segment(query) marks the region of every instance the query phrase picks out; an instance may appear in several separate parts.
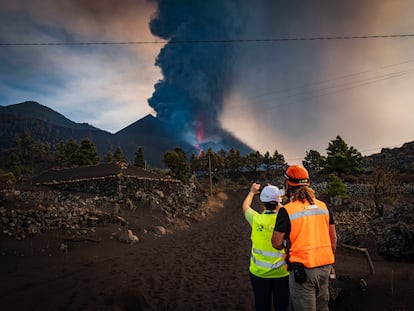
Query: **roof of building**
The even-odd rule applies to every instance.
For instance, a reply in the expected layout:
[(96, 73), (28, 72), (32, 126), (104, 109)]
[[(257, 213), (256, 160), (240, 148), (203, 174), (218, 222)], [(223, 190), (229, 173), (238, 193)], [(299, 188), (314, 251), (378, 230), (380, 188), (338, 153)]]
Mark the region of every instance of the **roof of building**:
[(33, 183), (40, 184), (54, 182), (64, 182), (76, 180), (80, 180), (100, 178), (123, 175), (124, 176), (128, 176), (141, 178), (162, 179), (168, 179), (168, 177), (162, 174), (127, 165), (123, 163), (108, 163), (106, 164), (100, 164), (73, 168), (57, 169), (53, 169), (33, 178)]

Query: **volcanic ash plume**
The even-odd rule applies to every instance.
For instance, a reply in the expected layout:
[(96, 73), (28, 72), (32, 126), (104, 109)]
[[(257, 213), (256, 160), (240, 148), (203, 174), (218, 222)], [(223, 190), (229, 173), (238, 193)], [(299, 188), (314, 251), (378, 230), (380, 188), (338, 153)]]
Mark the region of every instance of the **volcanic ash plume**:
[(224, 145), (223, 138), (227, 133), (222, 129), (218, 119), (222, 110), (224, 97), (231, 86), (232, 78), (232, 68), (234, 57), (234, 46), (228, 42), (224, 43), (213, 42), (207, 43), (198, 41), (221, 40), (235, 39), (241, 30), (242, 18), (239, 1), (205, 0), (182, 1), (168, 0), (158, 0), (158, 9), (150, 23), (151, 33), (169, 42), (161, 50), (156, 60), (156, 65), (160, 67), (164, 78), (156, 84), (154, 93), (148, 101), (150, 106), (155, 110), (159, 119), (168, 123), (187, 141), (193, 145), (207, 142), (211, 142), (217, 146)]

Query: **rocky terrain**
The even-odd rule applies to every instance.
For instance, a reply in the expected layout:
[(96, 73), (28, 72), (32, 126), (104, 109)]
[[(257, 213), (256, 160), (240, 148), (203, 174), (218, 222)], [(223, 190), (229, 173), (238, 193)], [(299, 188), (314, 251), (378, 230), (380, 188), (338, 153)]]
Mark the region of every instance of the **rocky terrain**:
[[(54, 292), (56, 298), (51, 300), (45, 296), (44, 301), (31, 309), (96, 310), (96, 306), (102, 310), (136, 310), (138, 305), (143, 310), (187, 310), (194, 309), (251, 310), (252, 297), (245, 269), (248, 263), (249, 229), (241, 215), (240, 205), (248, 188), (235, 192), (224, 185), (214, 188), (215, 195), (209, 195), (207, 188), (194, 179), (188, 186), (162, 175), (110, 165), (79, 169), (51, 171), (34, 179), (30, 185), (2, 185), (0, 193), (0, 219), (1, 263), (6, 269), (2, 289), (4, 305), (11, 310), (26, 310), (34, 298), (42, 295), (35, 287)], [(379, 217), (374, 208), (369, 186), (365, 183), (346, 183), (349, 199), (328, 198), (324, 195), (325, 183), (312, 185), (318, 195), (328, 202), (334, 212), (340, 245), (337, 256), (337, 280), (331, 284), (332, 310), (408, 310), (414, 303), (414, 293), (411, 286), (414, 276), (414, 187), (407, 174), (398, 185), (396, 199), (385, 207), (384, 215)], [(67, 293), (65, 287), (86, 280), (85, 285)], [(197, 297), (194, 301), (187, 295), (192, 288)], [(130, 275), (132, 270), (135, 277), (121, 278), (120, 273)], [(231, 300), (235, 296), (246, 297), (239, 302)], [(398, 157), (394, 168), (399, 171)], [(227, 286), (226, 290), (220, 285), (219, 280)], [(217, 269), (221, 269), (221, 275), (217, 275)], [(22, 294), (26, 299), (18, 299)]]
[[(111, 195), (81, 192), (60, 191), (53, 189), (34, 189), (30, 190), (9, 188), (0, 190), (0, 223), (3, 234), (18, 240), (22, 240), (49, 230), (57, 230), (64, 231), (68, 238), (77, 239), (85, 238), (93, 234), (98, 226), (110, 224), (115, 228), (111, 237), (126, 242), (134, 242), (137, 238), (133, 230), (143, 233), (152, 232), (163, 232), (179, 223), (183, 225), (184, 219), (188, 221), (205, 217), (207, 200), (203, 193), (198, 193), (195, 183), (185, 186), (175, 181), (168, 181), (146, 191), (142, 189), (135, 191), (133, 195), (122, 199), (118, 193)], [(388, 208), (384, 216), (379, 218), (369, 207), (370, 203), (366, 201), (367, 191), (363, 185), (348, 185), (352, 199), (341, 205), (330, 205), (334, 209), (338, 233), (341, 243), (357, 246), (363, 246), (367, 244), (380, 255), (391, 260), (414, 261), (414, 188), (408, 184), (400, 190), (406, 194), (403, 201), (396, 202), (395, 206)], [(158, 215), (149, 228), (140, 227), (130, 228), (130, 221), (124, 217), (129, 214), (137, 213), (145, 206), (154, 213)], [(316, 190), (322, 194), (325, 184), (313, 185)], [(94, 184), (97, 180), (89, 180), (88, 189), (95, 189)], [(170, 183), (177, 189), (173, 192)], [(157, 185), (157, 181), (153, 181), (152, 186)]]
[[(151, 232), (159, 234), (164, 234), (171, 227), (182, 225), (186, 220), (194, 220), (203, 216), (206, 202), (204, 194), (199, 192), (194, 183), (183, 185), (181, 182), (145, 172), (138, 176), (127, 169), (123, 170), (114, 165), (99, 165), (93, 167), (95, 174), (100, 176), (73, 178), (68, 176), (80, 176), (72, 170), (65, 170), (47, 173), (37, 179), (38, 186), (22, 187), (5, 187), (0, 192), (0, 224), (3, 234), (19, 241), (52, 230), (60, 231), (67, 235), (66, 239), (92, 239), (97, 227), (109, 225), (114, 229), (110, 237), (128, 243), (134, 243), (139, 240), (134, 231), (144, 234)], [(127, 217), (132, 215), (133, 219)]]

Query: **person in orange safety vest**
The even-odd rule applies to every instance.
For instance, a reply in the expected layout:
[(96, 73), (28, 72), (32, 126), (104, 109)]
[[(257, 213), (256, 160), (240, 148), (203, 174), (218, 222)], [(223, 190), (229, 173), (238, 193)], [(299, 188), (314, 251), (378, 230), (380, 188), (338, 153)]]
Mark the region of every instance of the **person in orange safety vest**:
[(329, 310), (329, 278), (334, 258), (337, 240), (334, 219), (332, 214), (323, 201), (318, 200), (315, 196), (314, 190), (309, 187), (310, 183), (308, 171), (303, 166), (295, 165), (289, 167), (284, 174), (286, 194), (290, 201), (283, 207), (279, 211), (271, 241), (274, 248), (279, 249), (285, 249), (286, 255), (285, 259), (290, 273), (290, 278), (289, 282), (291, 301), (295, 311)]

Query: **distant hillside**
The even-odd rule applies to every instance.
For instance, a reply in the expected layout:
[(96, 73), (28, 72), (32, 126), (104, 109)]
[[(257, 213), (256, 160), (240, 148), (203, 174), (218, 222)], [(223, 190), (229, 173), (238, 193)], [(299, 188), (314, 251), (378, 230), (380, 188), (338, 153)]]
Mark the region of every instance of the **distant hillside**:
[[(16, 136), (20, 136), (27, 132), (35, 141), (47, 142), (52, 146), (61, 141), (66, 141), (72, 137), (79, 143), (85, 136), (93, 141), (101, 158), (109, 151), (115, 152), (116, 147), (120, 146), (127, 160), (132, 162), (138, 147), (142, 147), (147, 163), (154, 167), (163, 167), (163, 156), (166, 152), (178, 147), (182, 148), (189, 157), (192, 152), (197, 152), (196, 148), (181, 138), (169, 125), (150, 115), (135, 122), (114, 134), (99, 129), (84, 123), (75, 123), (54, 110), (35, 102), (26, 102), (8, 106), (0, 106), (0, 152), (8, 152), (12, 146)], [(223, 146), (229, 148), (233, 147), (245, 154), (253, 151), (251, 148), (223, 129), (221, 135)], [(202, 147), (216, 147), (210, 143)]]
[(178, 147), (182, 148), (187, 153), (188, 157), (195, 148), (180, 138), (175, 136), (177, 134), (169, 128), (168, 125), (151, 115), (148, 115), (143, 118), (133, 123), (115, 134), (115, 138), (121, 145), (125, 155), (129, 159), (133, 160), (138, 146), (143, 148), (146, 160), (153, 166), (162, 167), (163, 165), (162, 160), (163, 156), (166, 152)]
[(92, 140), (95, 144), (99, 153), (104, 153), (108, 150), (113, 147), (113, 143), (112, 134), (89, 125), (76, 123), (66, 118), (53, 110), (35, 102), (26, 102), (24, 103), (3, 107), (0, 107), (0, 150), (6, 151), (12, 147), (16, 136), (20, 136), (26, 133), (30, 135), (36, 141), (48, 142), (52, 146), (61, 141), (66, 141), (72, 138), (79, 142), (86, 137)]
[(391, 148), (383, 148), (380, 153), (379, 153), (364, 157), (362, 164), (365, 170), (368, 171), (372, 170), (375, 167), (384, 164), (389, 168), (393, 170), (399, 177), (401, 181), (412, 182), (414, 181), (414, 141), (412, 142), (408, 142), (402, 145), (402, 147), (390, 149)]
[(28, 101), (23, 103), (7, 106), (0, 106), (0, 116), (9, 115), (14, 117), (20, 120), (29, 119), (35, 119), (43, 121), (50, 124), (57, 125), (61, 127), (66, 127), (76, 129), (82, 129), (86, 130), (97, 129), (92, 126), (84, 123), (76, 123), (68, 119), (59, 113), (47, 107), (36, 102)]

